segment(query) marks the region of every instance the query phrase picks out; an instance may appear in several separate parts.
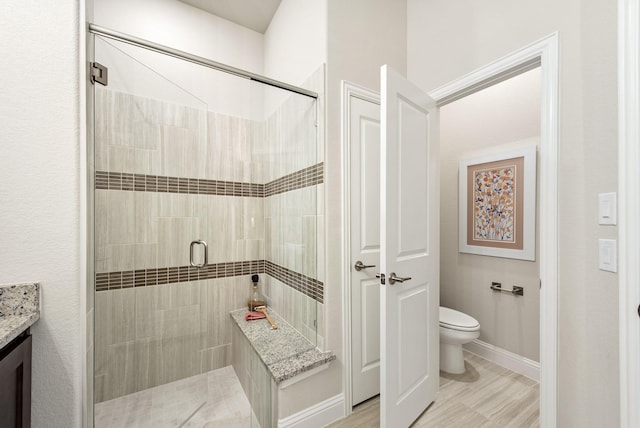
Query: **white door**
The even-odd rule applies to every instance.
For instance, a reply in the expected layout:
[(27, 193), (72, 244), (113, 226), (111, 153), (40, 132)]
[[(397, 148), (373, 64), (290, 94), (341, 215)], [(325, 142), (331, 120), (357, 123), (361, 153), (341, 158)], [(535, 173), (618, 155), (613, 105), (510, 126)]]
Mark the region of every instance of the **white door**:
[(422, 413), (435, 398), (439, 383), (439, 222), (437, 112), (434, 101), (397, 72), (385, 65), (381, 70), (381, 155), (380, 180), (381, 184), (380, 233), (381, 272), (386, 276), (380, 290), (381, 304), (380, 324), (381, 328), (381, 378), (380, 417), (381, 427), (407, 427)]
[[(379, 176), (380, 154), (380, 104), (352, 96), (349, 101), (350, 183), (351, 276), (352, 346), (352, 404), (355, 405), (378, 394), (380, 390), (379, 366), (380, 362), (380, 332), (379, 328), (380, 294), (380, 283), (376, 276), (379, 271), (380, 245), (380, 181)], [(358, 262), (367, 268), (355, 267)]]

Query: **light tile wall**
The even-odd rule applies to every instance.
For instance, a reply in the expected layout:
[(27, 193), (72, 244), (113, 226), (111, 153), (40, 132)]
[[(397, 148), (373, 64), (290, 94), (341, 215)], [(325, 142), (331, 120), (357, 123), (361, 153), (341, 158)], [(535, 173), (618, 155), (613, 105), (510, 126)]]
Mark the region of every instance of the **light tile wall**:
[(248, 276), (236, 277), (106, 291), (96, 293), (96, 356), (95, 360), (96, 402), (100, 402), (138, 391), (226, 366), (231, 363), (231, 322), (228, 312), (245, 306), (250, 282)]
[[(209, 262), (254, 260), (262, 258), (263, 223), (256, 219), (262, 219), (263, 198), (240, 198), (223, 196), (96, 190), (96, 272), (102, 272), (185, 265), (189, 264), (189, 243), (197, 238), (209, 242)], [(96, 88), (96, 170), (228, 181), (251, 181), (251, 140), (254, 131), (252, 121), (222, 115), (112, 91), (102, 88)], [(225, 233), (220, 233), (220, 223), (225, 225)]]
[[(271, 396), (272, 388), (271, 386), (272, 380), (271, 376), (266, 367), (245, 336), (234, 322), (231, 328), (232, 336), (232, 358), (231, 363), (243, 389), (250, 403), (260, 427), (265, 428), (276, 426), (273, 421)], [(231, 317), (227, 314), (227, 318), (231, 321)]]
[[(105, 187), (95, 191), (96, 228), (96, 272), (117, 272), (189, 265), (189, 242), (203, 238), (209, 245), (209, 263), (267, 260), (311, 278), (317, 278), (317, 186), (310, 186), (264, 198), (142, 191), (134, 183), (126, 187), (122, 178), (122, 190)], [(96, 171), (115, 172), (263, 184), (317, 164), (314, 104), (308, 97), (294, 96), (265, 122), (251, 121), (114, 92), (99, 87), (96, 99)], [(96, 292), (95, 401), (99, 402), (225, 366), (230, 363), (232, 338), (228, 312), (246, 306), (250, 281), (248, 275)], [(264, 273), (262, 281), (265, 291), (273, 290), (272, 307), (315, 344), (316, 338), (316, 300)], [(264, 242), (268, 235), (271, 241), (267, 252)], [(304, 121), (293, 127), (290, 121)]]

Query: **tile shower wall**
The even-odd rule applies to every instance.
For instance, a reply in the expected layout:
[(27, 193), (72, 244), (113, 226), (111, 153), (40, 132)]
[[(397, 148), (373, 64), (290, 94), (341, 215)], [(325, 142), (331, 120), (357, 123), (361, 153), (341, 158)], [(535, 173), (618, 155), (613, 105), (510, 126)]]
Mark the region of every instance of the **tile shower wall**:
[[(221, 183), (248, 183), (252, 181), (248, 174), (253, 123), (249, 120), (230, 117), (200, 109), (180, 106), (97, 88), (96, 97), (96, 180), (95, 204), (96, 218), (96, 287), (100, 291), (106, 277), (109, 291), (96, 292), (96, 315), (95, 400), (99, 402), (225, 366), (230, 364), (231, 333), (228, 312), (244, 304), (248, 288), (248, 272), (241, 276), (219, 274), (218, 268), (205, 278), (177, 277), (182, 280), (173, 282), (172, 270), (168, 269), (162, 282), (162, 268), (189, 266), (189, 243), (197, 238), (209, 242), (209, 263), (217, 267), (219, 263), (263, 260), (263, 223), (248, 220), (263, 217), (263, 197), (250, 191), (245, 198), (225, 192), (207, 192), (211, 185), (217, 189)], [(185, 178), (187, 184), (198, 183), (198, 193), (181, 193)]]
[(277, 426), (273, 413), (271, 396), (272, 388), (272, 379), (268, 370), (244, 334), (234, 322), (232, 326), (232, 358), (231, 363), (259, 424), (259, 426), (265, 428)]
[[(322, 165), (316, 162), (315, 130), (308, 126), (309, 114), (315, 115), (315, 107), (296, 105), (294, 96), (265, 121), (253, 121), (157, 101), (97, 88), (96, 99), (96, 285), (95, 400), (100, 402), (230, 364), (231, 334), (228, 312), (246, 305), (250, 273), (261, 272), (271, 306), (315, 344), (316, 303), (322, 301), (324, 285), (316, 280), (317, 183), (322, 183)], [(209, 265), (200, 271), (189, 267), (189, 243), (199, 238), (209, 243)], [(306, 119), (306, 125), (284, 126), (291, 121)]]

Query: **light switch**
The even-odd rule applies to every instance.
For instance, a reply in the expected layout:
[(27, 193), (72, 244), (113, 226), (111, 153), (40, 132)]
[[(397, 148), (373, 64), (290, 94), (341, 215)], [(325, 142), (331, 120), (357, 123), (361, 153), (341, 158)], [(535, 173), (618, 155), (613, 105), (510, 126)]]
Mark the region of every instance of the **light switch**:
[(612, 193), (603, 193), (599, 194), (599, 225), (615, 225), (617, 220), (616, 217), (616, 193), (614, 192)]
[(599, 269), (604, 271), (617, 272), (617, 263), (616, 244), (616, 240), (608, 239), (599, 239)]

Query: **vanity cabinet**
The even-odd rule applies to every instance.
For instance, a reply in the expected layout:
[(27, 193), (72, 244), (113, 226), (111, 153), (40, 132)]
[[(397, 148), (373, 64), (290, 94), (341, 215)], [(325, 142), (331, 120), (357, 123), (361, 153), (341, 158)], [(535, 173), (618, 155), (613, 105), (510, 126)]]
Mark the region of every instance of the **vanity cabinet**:
[(31, 369), (32, 339), (28, 329), (17, 337), (0, 351), (0, 428), (14, 428), (30, 427), (31, 391)]

